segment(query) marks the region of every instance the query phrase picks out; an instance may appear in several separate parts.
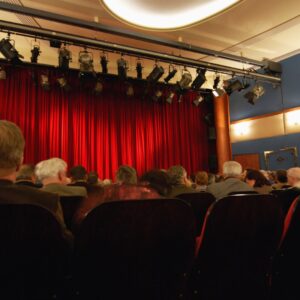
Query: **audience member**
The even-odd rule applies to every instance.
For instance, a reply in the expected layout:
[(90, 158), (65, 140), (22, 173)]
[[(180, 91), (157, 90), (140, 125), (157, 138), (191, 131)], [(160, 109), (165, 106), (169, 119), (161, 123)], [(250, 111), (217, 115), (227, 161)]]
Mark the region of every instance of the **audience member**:
[(224, 181), (212, 184), (208, 186), (207, 191), (208, 192), (212, 193), (216, 198), (218, 200), (228, 195), (229, 193), (234, 192), (253, 191), (253, 188), (249, 186), (249, 185), (242, 181), (240, 179), (242, 172), (242, 167), (238, 162), (234, 161), (228, 161), (223, 164), (223, 171)]
[(66, 186), (69, 182), (66, 175), (67, 169), (67, 163), (63, 160), (59, 158), (53, 158), (39, 162), (36, 166), (35, 172), (37, 177), (43, 184), (43, 190), (46, 191), (58, 194), (60, 196), (80, 196), (85, 197), (87, 196), (87, 192), (85, 188), (77, 186)]
[(138, 199), (143, 199), (160, 198), (160, 195), (154, 190), (149, 187), (141, 186), (137, 185), (137, 177), (136, 170), (128, 165), (123, 165), (118, 168), (116, 175), (116, 183), (109, 186), (105, 189), (105, 201), (125, 200)]
[(92, 171), (88, 173), (88, 176), (87, 181), (89, 185), (100, 185), (101, 183), (99, 179), (98, 173), (96, 171)]
[(288, 169), (287, 174), (287, 178), (288, 184), (292, 187), (285, 189), (279, 191), (280, 193), (276, 195), (281, 199), (283, 211), (286, 214), (288, 210), (294, 199), (300, 195), (300, 169), (299, 167), (296, 167)]
[(165, 197), (170, 193), (171, 189), (171, 181), (169, 176), (166, 172), (159, 170), (151, 170), (151, 171), (144, 173), (142, 177), (141, 178), (141, 182), (146, 183), (150, 186), (149, 187), (153, 189), (158, 192), (161, 196)]
[(208, 176), (207, 172), (203, 171), (198, 171), (196, 174), (195, 178), (196, 188), (197, 191), (206, 191), (208, 184)]
[(275, 180), (276, 178), (276, 183), (272, 185), (272, 188), (275, 189), (283, 189), (291, 187), (288, 183), (287, 175), (287, 171), (285, 170), (277, 170), (275, 174), (276, 174)]
[(72, 236), (66, 228), (64, 221), (62, 209), (57, 195), (23, 185), (14, 185), (17, 173), (23, 161), (23, 154), (25, 143), (23, 135), (20, 129), (13, 123), (8, 121), (0, 120), (0, 204), (35, 204), (43, 207), (51, 211), (56, 217), (62, 227), (62, 232), (67, 239), (71, 239)]
[(71, 184), (75, 184), (80, 187), (82, 182), (82, 186), (86, 186), (87, 184), (87, 172), (85, 168), (83, 166), (79, 165), (77, 166), (75, 166), (70, 169), (70, 174)]
[(18, 185), (25, 185), (38, 188), (40, 188), (43, 186), (40, 184), (36, 184), (36, 178), (34, 173), (35, 167), (33, 164), (23, 164), (18, 171), (15, 184)]
[(248, 170), (245, 177), (245, 181), (249, 186), (253, 187), (254, 191), (258, 192), (260, 194), (267, 194), (271, 192), (272, 188), (270, 183), (269, 182), (261, 172), (257, 170)]
[(185, 193), (193, 193), (197, 191), (191, 187), (190, 183), (187, 178), (187, 173), (185, 169), (181, 166), (180, 165), (176, 165), (171, 167), (170, 167), (167, 172), (169, 174), (171, 182), (172, 187), (171, 191), (168, 196), (170, 198), (174, 198), (178, 195)]

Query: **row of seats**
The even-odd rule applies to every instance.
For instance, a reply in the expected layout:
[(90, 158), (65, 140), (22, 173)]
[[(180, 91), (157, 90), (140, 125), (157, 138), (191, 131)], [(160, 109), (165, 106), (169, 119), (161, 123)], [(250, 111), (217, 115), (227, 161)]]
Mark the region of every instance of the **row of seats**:
[(296, 255), (298, 248), (293, 248), (299, 234), (300, 226), (297, 218), (300, 211), (298, 200), (293, 204), (286, 218), (283, 234), (283, 217), (281, 207), (272, 195), (242, 195), (230, 196), (215, 202), (211, 195), (204, 201), (191, 196), (182, 195), (190, 204), (178, 199), (165, 199), (111, 202), (102, 204), (89, 213), (76, 233), (73, 252), (62, 236), (59, 224), (50, 212), (41, 207), (30, 205), (0, 205), (0, 234), (1, 244), (0, 251), (2, 295), (6, 299), (53, 299), (53, 295), (59, 299), (188, 299), (269, 299), (299, 299), (296, 289), (292, 290), (287, 279), (293, 260), (298, 259)]

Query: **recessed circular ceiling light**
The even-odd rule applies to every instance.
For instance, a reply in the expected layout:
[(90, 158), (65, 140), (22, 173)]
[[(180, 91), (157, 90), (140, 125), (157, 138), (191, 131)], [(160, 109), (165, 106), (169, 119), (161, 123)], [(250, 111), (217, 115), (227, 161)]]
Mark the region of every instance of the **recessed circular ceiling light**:
[(170, 1), (156, 0), (105, 0), (99, 0), (107, 10), (119, 19), (132, 25), (152, 30), (172, 30), (187, 27), (211, 17), (241, 2), (241, 0), (174, 0)]

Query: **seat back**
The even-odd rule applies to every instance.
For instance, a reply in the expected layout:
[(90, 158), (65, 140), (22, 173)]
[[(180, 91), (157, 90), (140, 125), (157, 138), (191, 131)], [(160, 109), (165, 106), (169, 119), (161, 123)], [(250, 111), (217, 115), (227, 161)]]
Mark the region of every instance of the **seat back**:
[(231, 192), (227, 195), (229, 196), (236, 195), (245, 195), (254, 194), (258, 194), (258, 192), (256, 191), (240, 191), (236, 192)]
[(154, 199), (152, 200), (141, 200), (121, 201), (102, 204), (90, 212), (82, 223), (75, 241), (75, 272), (80, 295), (85, 299), (175, 299), (181, 291), (185, 279), (184, 275), (190, 268), (193, 260), (195, 239), (195, 222), (192, 210), (185, 202), (175, 199)]
[(300, 257), (299, 258), (300, 249), (300, 197), (298, 197), (293, 202), (285, 218), (284, 229), (281, 238), (281, 242), (273, 261), (272, 268), (271, 293), (271, 300), (288, 299), (286, 300), (295, 299), (300, 299), (299, 283)]
[(204, 219), (207, 211), (211, 204), (215, 201), (215, 197), (210, 193), (204, 192), (200, 192), (198, 193), (186, 193), (176, 196), (176, 198), (186, 201), (191, 207), (194, 213), (196, 221), (196, 235), (200, 235)]
[(49, 299), (58, 292), (58, 289), (62, 283), (66, 265), (67, 249), (65, 241), (63, 240), (61, 227), (53, 214), (46, 209), (39, 206), (26, 204), (0, 204), (0, 266), (1, 296), (5, 299)]
[(84, 199), (84, 197), (78, 196), (60, 196), (60, 201), (62, 206), (64, 217), (65, 223), (68, 229), (72, 231), (73, 231), (73, 218), (77, 210), (80, 206), (82, 202)]
[(266, 275), (269, 269), (270, 259), (274, 253), (279, 240), (282, 228), (283, 219), (281, 210), (278, 204), (274, 199), (272, 195), (244, 195), (240, 196), (229, 196), (219, 200), (212, 205), (207, 213), (200, 240), (201, 242), (189, 286), (192, 299), (208, 299), (212, 300), (223, 299), (265, 299), (268, 291), (268, 287)]
[(288, 189), (284, 189), (272, 190), (271, 193), (277, 197), (277, 200), (280, 204), (282, 208), (284, 215), (286, 215), (292, 203), (296, 197), (300, 195), (300, 189), (294, 188), (290, 188)]

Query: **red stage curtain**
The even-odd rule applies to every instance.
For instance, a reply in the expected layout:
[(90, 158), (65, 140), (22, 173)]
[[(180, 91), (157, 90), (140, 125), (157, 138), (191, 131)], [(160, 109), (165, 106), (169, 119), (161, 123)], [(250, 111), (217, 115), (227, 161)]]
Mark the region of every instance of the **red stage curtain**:
[[(202, 169), (208, 170), (209, 145), (207, 125), (204, 119), (207, 109), (207, 103), (201, 103), (197, 108), (192, 102), (196, 96), (194, 92), (187, 92), (180, 104), (175, 98), (172, 104), (153, 102), (149, 96), (143, 97), (146, 86), (146, 82), (131, 80), (136, 94), (132, 97), (126, 96), (126, 84), (114, 77), (106, 78), (103, 83), (104, 89), (101, 95), (97, 96), (93, 94), (93, 87), (95, 83), (91, 81), (83, 86), (79, 83), (78, 72), (70, 71), (67, 76), (72, 88), (67, 92), (58, 87), (56, 80), (59, 75), (59, 71), (55, 69), (49, 69), (25, 67), (6, 67), (7, 79), (0, 82), (0, 118), (16, 122), (22, 129), (26, 138), (25, 162), (34, 163), (52, 157), (60, 157), (67, 161), (70, 166), (81, 164), (89, 170), (98, 170), (100, 178), (113, 178), (118, 166), (122, 164), (127, 164), (136, 168), (139, 174), (152, 168), (167, 168), (175, 164), (182, 164), (189, 173)], [(40, 85), (40, 75), (48, 73), (51, 85), (51, 91), (44, 91)], [(170, 87), (161, 85), (166, 96)]]

